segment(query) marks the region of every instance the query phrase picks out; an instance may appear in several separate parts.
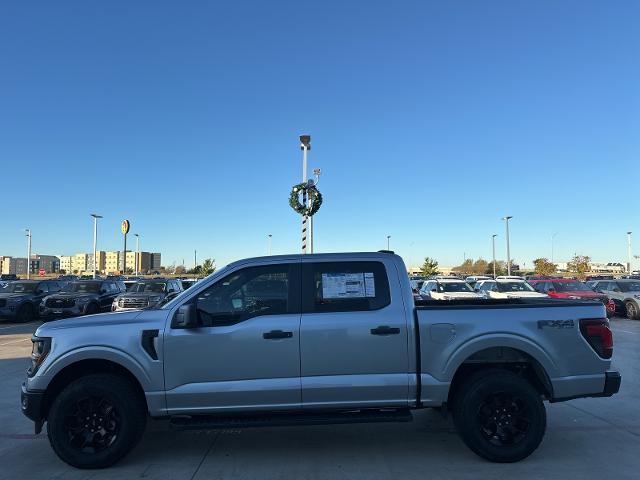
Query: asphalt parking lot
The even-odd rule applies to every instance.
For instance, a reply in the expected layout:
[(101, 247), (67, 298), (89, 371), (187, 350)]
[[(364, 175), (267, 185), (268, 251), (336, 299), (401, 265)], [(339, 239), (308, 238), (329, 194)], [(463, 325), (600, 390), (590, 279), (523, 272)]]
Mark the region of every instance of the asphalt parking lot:
[(174, 432), (162, 421), (150, 422), (142, 442), (129, 456), (111, 469), (96, 471), (81, 471), (68, 466), (59, 460), (49, 446), (46, 434), (33, 435), (33, 424), (20, 413), (20, 386), (27, 368), (31, 344), (29, 338), (38, 326), (37, 322), (21, 325), (0, 322), (0, 479), (127, 479), (131, 478), (162, 479), (372, 479), (544, 478), (549, 479), (594, 478), (638, 479), (640, 470), (640, 416), (637, 402), (640, 394), (640, 380), (638, 373), (640, 362), (640, 322), (616, 318), (611, 321), (615, 337), (614, 366), (622, 372), (623, 380), (620, 393), (612, 398), (582, 399), (547, 406), (548, 430), (541, 446), (531, 457), (517, 464), (498, 465), (487, 462), (474, 455), (460, 441), (450, 420), (433, 411), (418, 412), (413, 423), (298, 427), (282, 427), (204, 432)]

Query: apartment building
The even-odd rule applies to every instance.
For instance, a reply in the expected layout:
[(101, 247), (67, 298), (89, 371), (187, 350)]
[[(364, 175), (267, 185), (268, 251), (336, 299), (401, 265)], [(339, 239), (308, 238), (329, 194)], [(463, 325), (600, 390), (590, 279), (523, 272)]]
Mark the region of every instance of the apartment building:
[[(96, 272), (102, 272), (106, 270), (106, 253), (108, 252), (102, 251), (96, 251)], [(92, 272), (94, 267), (94, 256), (92, 252), (87, 254), (87, 267), (88, 271)]]
[(0, 257), (2, 261), (1, 266), (1, 273), (5, 274), (26, 275), (27, 271), (27, 264), (28, 266), (27, 258), (12, 257), (8, 256)]

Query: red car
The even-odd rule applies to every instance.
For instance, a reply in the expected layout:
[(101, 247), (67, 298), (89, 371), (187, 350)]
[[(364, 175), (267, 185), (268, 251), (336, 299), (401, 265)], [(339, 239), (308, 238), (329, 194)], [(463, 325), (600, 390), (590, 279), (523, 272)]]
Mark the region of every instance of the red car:
[(608, 317), (615, 313), (615, 303), (604, 294), (593, 291), (584, 283), (574, 279), (533, 279), (528, 282), (536, 291), (544, 293), (553, 298), (589, 300), (601, 301), (606, 307)]

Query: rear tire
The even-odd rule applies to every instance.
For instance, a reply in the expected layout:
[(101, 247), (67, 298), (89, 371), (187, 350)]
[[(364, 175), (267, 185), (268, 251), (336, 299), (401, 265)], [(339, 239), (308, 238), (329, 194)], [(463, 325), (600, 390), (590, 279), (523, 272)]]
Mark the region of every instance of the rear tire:
[(144, 433), (147, 417), (146, 405), (129, 381), (122, 377), (112, 374), (95, 374), (79, 378), (63, 389), (55, 399), (48, 413), (47, 432), (51, 446), (60, 459), (72, 466), (83, 469), (105, 468), (114, 464), (131, 451)]
[(525, 379), (507, 370), (492, 369), (478, 372), (470, 377), (458, 390), (453, 403), (453, 414), (456, 427), (464, 443), (476, 454), (492, 462), (507, 463), (516, 462), (525, 458), (535, 451), (541, 442), (546, 430), (546, 412), (540, 393)]
[(636, 320), (640, 318), (640, 313), (638, 307), (638, 306), (635, 302), (631, 301), (627, 301), (625, 304), (626, 310), (626, 317), (632, 320)]
[(26, 303), (19, 308), (16, 314), (16, 318), (17, 322), (22, 323), (26, 323), (34, 319), (34, 308), (30, 303)]

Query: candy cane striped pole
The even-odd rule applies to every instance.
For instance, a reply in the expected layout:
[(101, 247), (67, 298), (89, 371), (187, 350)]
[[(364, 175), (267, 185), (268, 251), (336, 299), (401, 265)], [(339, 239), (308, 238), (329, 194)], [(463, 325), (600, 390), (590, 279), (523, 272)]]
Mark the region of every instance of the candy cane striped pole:
[[(310, 148), (310, 135), (300, 135), (301, 148), (303, 152), (303, 171), (302, 182), (306, 185), (308, 181), (307, 166), (307, 155)], [(302, 253), (305, 254), (307, 253), (307, 236), (308, 218), (305, 214), (302, 217)], [(303, 205), (307, 208), (307, 193), (306, 188), (303, 192)]]

